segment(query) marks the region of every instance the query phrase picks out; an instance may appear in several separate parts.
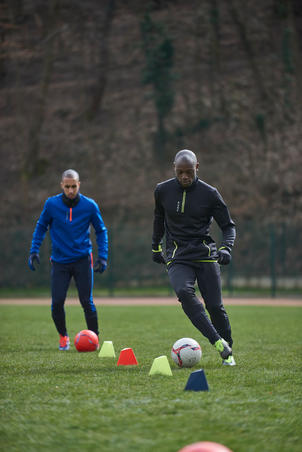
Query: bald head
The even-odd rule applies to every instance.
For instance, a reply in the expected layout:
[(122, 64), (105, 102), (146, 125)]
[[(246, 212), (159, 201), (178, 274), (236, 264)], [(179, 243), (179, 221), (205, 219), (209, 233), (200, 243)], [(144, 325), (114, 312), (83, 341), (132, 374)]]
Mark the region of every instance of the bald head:
[(65, 179), (71, 179), (79, 181), (79, 173), (72, 169), (67, 169), (69, 170), (65, 170), (62, 175), (62, 182)]
[(198, 164), (197, 163), (197, 159), (195, 153), (190, 150), (185, 149), (180, 151), (175, 155), (174, 164), (175, 164), (180, 161), (190, 162), (194, 165)]
[(74, 199), (77, 197), (80, 187), (79, 175), (76, 171), (72, 169), (67, 169), (69, 170), (64, 171), (62, 175), (61, 187), (66, 197), (70, 199)]
[(178, 152), (175, 157), (174, 162), (175, 175), (178, 181), (183, 188), (187, 188), (193, 184), (197, 177), (197, 170), (199, 165), (197, 161), (196, 155), (191, 151), (186, 149)]

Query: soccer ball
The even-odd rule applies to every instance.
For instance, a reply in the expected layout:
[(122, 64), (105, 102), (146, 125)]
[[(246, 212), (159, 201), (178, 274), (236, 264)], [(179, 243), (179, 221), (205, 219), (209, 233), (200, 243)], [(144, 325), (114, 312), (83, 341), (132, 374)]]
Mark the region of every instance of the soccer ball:
[(93, 331), (89, 330), (82, 330), (76, 335), (74, 340), (74, 344), (78, 352), (89, 352), (96, 351), (99, 347), (99, 342), (98, 337)]
[(171, 352), (171, 356), (174, 362), (180, 367), (192, 367), (197, 364), (200, 360), (202, 355), (202, 351), (200, 346), (194, 339), (190, 338), (181, 338), (175, 342), (172, 348)]

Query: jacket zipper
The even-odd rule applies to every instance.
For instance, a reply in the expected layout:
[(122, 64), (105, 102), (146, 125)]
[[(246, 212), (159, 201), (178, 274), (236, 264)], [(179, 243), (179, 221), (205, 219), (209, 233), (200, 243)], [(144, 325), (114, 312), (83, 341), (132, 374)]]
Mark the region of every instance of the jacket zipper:
[(185, 213), (184, 212), (186, 197), (186, 190), (184, 190), (183, 193), (182, 202), (181, 209), (181, 213)]
[(69, 221), (72, 222), (72, 208), (70, 208), (69, 215)]

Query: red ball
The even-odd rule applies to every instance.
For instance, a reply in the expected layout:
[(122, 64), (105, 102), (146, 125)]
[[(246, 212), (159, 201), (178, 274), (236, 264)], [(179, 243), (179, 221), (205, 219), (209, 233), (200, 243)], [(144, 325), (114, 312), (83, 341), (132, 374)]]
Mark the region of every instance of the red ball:
[(186, 446), (180, 450), (178, 451), (181, 452), (232, 452), (230, 449), (223, 445), (218, 443), (212, 442), (198, 442)]
[(78, 352), (90, 352), (95, 351), (97, 350), (99, 346), (99, 342), (98, 337), (93, 331), (89, 330), (82, 330), (76, 335), (74, 340), (74, 344)]

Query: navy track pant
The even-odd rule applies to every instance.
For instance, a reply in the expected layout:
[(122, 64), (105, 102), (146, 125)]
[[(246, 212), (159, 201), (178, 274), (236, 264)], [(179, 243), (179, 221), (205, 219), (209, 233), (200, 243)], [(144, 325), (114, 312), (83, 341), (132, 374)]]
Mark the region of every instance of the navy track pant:
[[(221, 287), (220, 268), (218, 263), (192, 263), (188, 262), (188, 264), (174, 263), (167, 269), (171, 284), (180, 302), (185, 313), (197, 329), (213, 344), (222, 337), (232, 346), (233, 340), (232, 340), (230, 323), (222, 301)], [(196, 280), (205, 304), (205, 306), (211, 318), (209, 318), (204, 308), (202, 303), (195, 294), (195, 284)]]
[(51, 309), (52, 317), (58, 332), (63, 336), (67, 335), (64, 304), (71, 279), (73, 277), (77, 288), (80, 302), (84, 311), (87, 327), (87, 329), (94, 331), (97, 334), (99, 334), (98, 327), (98, 321), (96, 308), (94, 304), (92, 295), (93, 283), (93, 274), (92, 255), (90, 255), (71, 263), (64, 263), (52, 262), (51, 279), (52, 301)]

